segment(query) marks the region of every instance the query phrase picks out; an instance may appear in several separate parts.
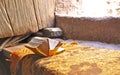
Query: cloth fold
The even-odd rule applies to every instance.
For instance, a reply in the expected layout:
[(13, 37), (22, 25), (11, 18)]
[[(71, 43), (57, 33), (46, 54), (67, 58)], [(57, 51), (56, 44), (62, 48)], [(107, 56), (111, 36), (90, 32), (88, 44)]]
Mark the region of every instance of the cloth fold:
[[(73, 42), (71, 43), (63, 43), (62, 47), (65, 48), (65, 51), (59, 54), (52, 56), (46, 57), (42, 57), (39, 55), (35, 53), (36, 54), (26, 54), (28, 55), (23, 54), (23, 56), (21, 53), (23, 52), (20, 52), (20, 54), (19, 53), (17, 58), (16, 56), (18, 63), (16, 66), (18, 67), (11, 71), (15, 72), (14, 75), (119, 75), (120, 73), (120, 51), (118, 50), (112, 50), (104, 49), (89, 47), (81, 46), (76, 43), (77, 42)], [(11, 64), (11, 70), (13, 66), (14, 68), (14, 64)], [(18, 57), (21, 56), (23, 57)], [(14, 63), (16, 62), (11, 62)]]
[(24, 56), (31, 54), (35, 54), (33, 51), (27, 48), (23, 48), (25, 49), (17, 50), (13, 51), (11, 55), (10, 62), (11, 60), (10, 70), (11, 68), (11, 75), (16, 75), (17, 68), (20, 61)]
[[(38, 58), (40, 58), (42, 57), (42, 58), (47, 56), (42, 56), (43, 55), (37, 52), (35, 52), (35, 48), (33, 51), (32, 48), (25, 47), (22, 49), (18, 50), (14, 50), (11, 55), (10, 62), (11, 60), (10, 70), (11, 68), (11, 75), (34, 75), (31, 71), (27, 71), (29, 68), (30, 70), (31, 64), (33, 61), (31, 60), (34, 60)], [(63, 42), (61, 46), (63, 48), (67, 49), (71, 48), (75, 45), (79, 45), (78, 44), (77, 42), (73, 42), (69, 43)], [(53, 56), (54, 55), (58, 53), (56, 53), (57, 51), (55, 47), (55, 50), (50, 51), (50, 52), (49, 56)], [(26, 62), (22, 62), (22, 60), (26, 57), (27, 57), (25, 61)], [(24, 65), (24, 68), (21, 67)], [(37, 58), (33, 58), (36, 57), (37, 57)], [(29, 57), (31, 58), (28, 58)], [(23, 65), (20, 65), (21, 64)]]

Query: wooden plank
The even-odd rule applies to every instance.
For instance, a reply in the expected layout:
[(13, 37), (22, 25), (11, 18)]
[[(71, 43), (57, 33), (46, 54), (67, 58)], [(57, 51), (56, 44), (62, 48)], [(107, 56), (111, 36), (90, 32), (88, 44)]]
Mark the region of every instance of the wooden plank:
[(98, 41), (110, 43), (120, 43), (120, 18), (116, 18), (110, 17), (105, 19), (97, 20), (97, 18), (87, 18), (83, 17), (79, 18), (75, 17), (77, 18), (62, 16), (60, 16), (56, 15), (56, 23), (57, 23), (56, 25), (62, 28), (64, 32), (66, 38), (72, 39), (85, 40), (94, 41)]
[(29, 32), (34, 32), (38, 30), (36, 18), (34, 12), (34, 8), (32, 0), (5, 0), (6, 9), (10, 19), (11, 25), (13, 27), (13, 31), (15, 35), (18, 35)]
[[(37, 17), (39, 29), (43, 28), (41, 27), (47, 27), (45, 26), (49, 27), (53, 26), (54, 22), (54, 16), (55, 2), (57, 0), (33, 0), (35, 7), (36, 19)], [(43, 15), (43, 13), (44, 13), (44, 14)]]
[(3, 1), (1, 0), (0, 1), (0, 37), (2, 37), (13, 36), (13, 31), (11, 26), (10, 25), (9, 19), (8, 19), (6, 10), (5, 9), (5, 5)]
[(0, 38), (12, 36), (24, 34), (32, 32), (36, 32), (40, 29), (45, 28), (43, 27), (48, 27), (53, 26), (54, 22), (54, 14), (55, 0), (0, 0), (0, 17), (1, 15), (0, 22), (0, 30), (1, 30), (0, 34)]

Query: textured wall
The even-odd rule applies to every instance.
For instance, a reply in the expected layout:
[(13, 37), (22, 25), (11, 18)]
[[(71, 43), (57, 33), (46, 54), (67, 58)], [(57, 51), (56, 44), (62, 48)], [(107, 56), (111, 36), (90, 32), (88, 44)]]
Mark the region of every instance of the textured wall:
[(81, 16), (86, 17), (84, 16), (89, 17), (97, 17), (112, 16), (116, 17), (120, 16), (120, 0), (57, 0), (56, 12), (57, 16), (58, 14), (66, 16), (70, 16), (81, 17)]
[(105, 42), (114, 43), (120, 43), (120, 19), (118, 18), (114, 18), (110, 17), (112, 18), (101, 19), (101, 20), (99, 19), (95, 20), (97, 19), (87, 18), (80, 18), (64, 17), (56, 16), (56, 20), (57, 26), (61, 27), (64, 31), (66, 37), (70, 39), (74, 39), (87, 40), (92, 40)]
[(120, 43), (120, 10), (120, 0), (59, 0), (57, 1), (56, 12), (56, 20), (57, 26), (60, 26), (64, 31), (67, 38), (75, 39), (86, 40), (95, 40), (105, 42), (116, 43)]

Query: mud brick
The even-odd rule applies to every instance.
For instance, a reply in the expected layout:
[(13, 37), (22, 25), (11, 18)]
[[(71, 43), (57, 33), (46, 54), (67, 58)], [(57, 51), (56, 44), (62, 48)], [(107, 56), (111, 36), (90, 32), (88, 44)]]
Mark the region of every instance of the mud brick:
[(98, 18), (82, 17), (76, 17), (64, 16), (56, 15), (56, 23), (57, 23), (56, 25), (61, 28), (62, 28), (64, 32), (64, 36), (69, 39), (85, 40), (96, 41), (98, 41), (110, 43), (120, 43), (120, 18), (109, 17), (107, 18)]

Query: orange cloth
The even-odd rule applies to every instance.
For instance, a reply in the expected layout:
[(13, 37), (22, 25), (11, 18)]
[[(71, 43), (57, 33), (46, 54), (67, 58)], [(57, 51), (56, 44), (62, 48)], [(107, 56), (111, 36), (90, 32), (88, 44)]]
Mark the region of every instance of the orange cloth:
[[(35, 48), (33, 51), (31, 47), (31, 49), (29, 48), (25, 48), (27, 47), (24, 48), (20, 50), (16, 50), (12, 52), (10, 60), (11, 62), (10, 68), (11, 70), (11, 75), (16, 75), (17, 70), (20, 60), (27, 55), (32, 54), (36, 54), (37, 53), (38, 55), (38, 52), (35, 52)], [(72, 47), (74, 46), (72, 45), (78, 45), (78, 43), (77, 42), (73, 42), (71, 43), (63, 43), (61, 46), (61, 47), (66, 49)], [(57, 48), (55, 48), (55, 49), (51, 51), (50, 49), (49, 54), (48, 56), (51, 56), (56, 54), (57, 50)], [(27, 75), (32, 75), (30, 73)]]
[(10, 68), (11, 70), (11, 75), (16, 75), (16, 71), (20, 60), (25, 56), (31, 54), (35, 54), (33, 51), (27, 48), (26, 48), (19, 50), (14, 50), (16, 51), (12, 52), (10, 60), (11, 62)]

